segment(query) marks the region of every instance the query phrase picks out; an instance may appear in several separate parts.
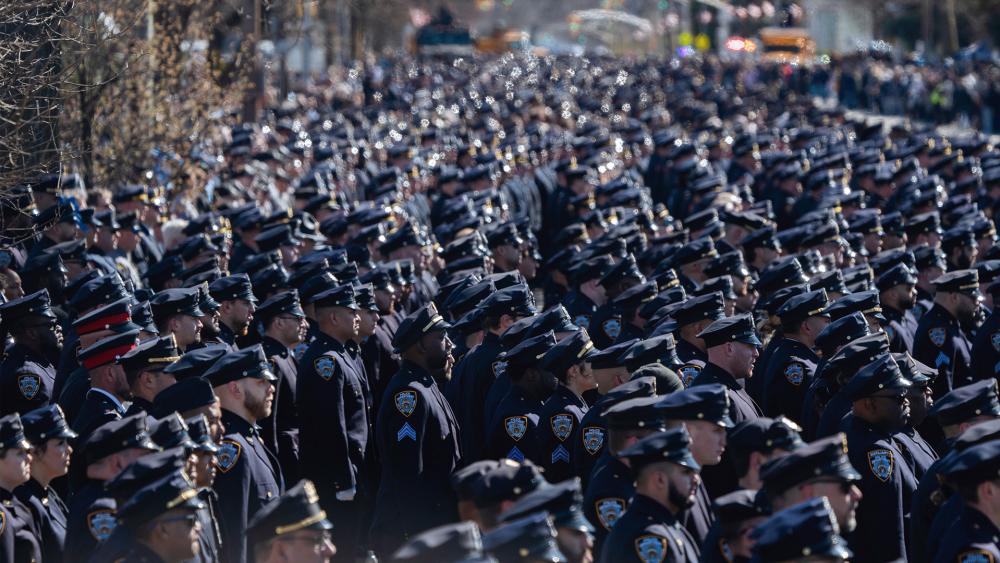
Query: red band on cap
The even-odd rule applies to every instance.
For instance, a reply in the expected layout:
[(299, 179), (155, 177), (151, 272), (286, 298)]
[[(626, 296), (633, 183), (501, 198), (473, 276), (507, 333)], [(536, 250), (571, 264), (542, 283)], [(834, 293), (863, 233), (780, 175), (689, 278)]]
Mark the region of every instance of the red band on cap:
[(115, 315), (102, 317), (82, 325), (76, 328), (77, 334), (82, 335), (105, 329), (110, 326), (116, 325), (131, 321), (131, 316), (130, 312), (126, 310), (125, 312)]
[(133, 341), (132, 343), (107, 350), (96, 355), (80, 360), (84, 367), (89, 370), (113, 362), (118, 357), (127, 353), (137, 346)]

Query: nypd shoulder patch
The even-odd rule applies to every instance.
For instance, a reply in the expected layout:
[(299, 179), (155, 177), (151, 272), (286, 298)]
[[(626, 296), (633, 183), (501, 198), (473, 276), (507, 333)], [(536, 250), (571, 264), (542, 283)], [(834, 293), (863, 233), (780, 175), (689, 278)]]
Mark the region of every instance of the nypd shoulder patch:
[(586, 315), (579, 315), (573, 319), (573, 323), (577, 326), (584, 329), (589, 329), (590, 321), (590, 317)]
[(397, 409), (404, 417), (408, 417), (412, 415), (415, 409), (417, 402), (417, 395), (415, 391), (411, 390), (407, 390), (396, 393), (394, 400), (395, 405)]
[(588, 454), (595, 455), (600, 452), (604, 444), (604, 436), (605, 432), (603, 428), (597, 427), (587, 427), (582, 430), (581, 435), (584, 447)]
[(946, 337), (946, 329), (942, 327), (937, 327), (929, 330), (928, 335), (929, 338), (934, 345), (938, 347), (942, 347), (944, 345)]
[(786, 366), (784, 372), (784, 376), (789, 383), (795, 386), (800, 386), (805, 378), (805, 369), (802, 363), (798, 362), (793, 362)]
[(218, 445), (218, 450), (216, 454), (215, 465), (221, 472), (225, 473), (232, 469), (237, 463), (240, 457), (242, 451), (242, 447), (239, 442), (229, 439), (225, 439)]
[(617, 339), (621, 332), (621, 320), (614, 318), (603, 321), (601, 329), (613, 340)]
[(526, 433), (528, 424), (528, 420), (527, 416), (513, 416), (506, 418), (504, 423), (507, 434), (515, 441), (520, 441)]
[(314, 367), (316, 372), (324, 381), (330, 381), (336, 372), (336, 364), (333, 358), (329, 356), (322, 356), (314, 360)]
[(667, 539), (660, 536), (652, 535), (642, 535), (634, 541), (635, 549), (639, 560), (645, 563), (662, 563), (665, 559), (667, 554), (668, 544)]
[(702, 371), (702, 367), (696, 364), (689, 363), (684, 365), (679, 369), (682, 382), (686, 387), (689, 387), (693, 381)]
[(566, 413), (560, 413), (550, 417), (550, 424), (554, 435), (560, 442), (564, 441), (568, 438), (572, 431), (574, 420), (572, 416)]
[(37, 395), (41, 387), (41, 379), (39, 375), (29, 372), (21, 372), (17, 377), (17, 385), (19, 390), (24, 397), (29, 400), (34, 399)]
[(991, 344), (995, 351), (1000, 352), (1000, 331), (999, 331), (992, 334), (990, 338)]
[(114, 511), (110, 509), (101, 509), (88, 513), (87, 520), (88, 529), (92, 535), (98, 542), (102, 542), (108, 539), (113, 532), (117, 524), (116, 516)]
[(600, 499), (594, 503), (599, 522), (609, 532), (625, 511), (626, 503), (624, 499), (611, 497)]
[(873, 475), (881, 481), (886, 482), (892, 477), (894, 461), (893, 453), (887, 449), (876, 449), (868, 452), (868, 457), (869, 465)]
[(996, 563), (996, 558), (990, 552), (979, 549), (973, 549), (961, 553), (957, 559), (959, 563)]
[(492, 369), (494, 377), (498, 377), (502, 373), (504, 372), (507, 366), (507, 362), (498, 360), (492, 363)]

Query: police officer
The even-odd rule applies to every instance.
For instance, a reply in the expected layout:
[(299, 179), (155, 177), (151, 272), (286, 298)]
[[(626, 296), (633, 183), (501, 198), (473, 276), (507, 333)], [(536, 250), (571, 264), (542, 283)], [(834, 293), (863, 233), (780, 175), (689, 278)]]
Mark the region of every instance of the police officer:
[(69, 427), (60, 409), (56, 404), (33, 410), (21, 417), (25, 436), (32, 445), (31, 478), (13, 491), (18, 499), (30, 509), (38, 530), (38, 538), (42, 551), (42, 560), (57, 563), (64, 560), (68, 509), (62, 498), (51, 486), (53, 480), (63, 476), (68, 472), (72, 447), (69, 442), (78, 436)]
[(654, 395), (623, 400), (607, 407), (604, 412), (607, 423), (607, 447), (595, 465), (584, 495), (584, 511), (595, 531), (594, 551), (601, 554), (605, 540), (624, 512), (628, 501), (635, 489), (628, 463), (618, 455), (639, 440), (666, 428), (663, 416), (657, 406), (659, 398)]
[(555, 483), (547, 487), (541, 487), (524, 496), (502, 513), (501, 522), (513, 521), (535, 513), (547, 513), (552, 516), (557, 535), (556, 539), (559, 550), (565, 556), (568, 563), (582, 563), (586, 561), (593, 561), (593, 542), (592, 538), (593, 528), (584, 515), (582, 507), (583, 498), (579, 479), (575, 478)]
[(642, 338), (645, 333), (647, 319), (640, 315), (639, 311), (642, 306), (653, 301), (658, 293), (657, 285), (654, 280), (627, 288), (611, 301), (621, 320), (621, 328), (613, 343), (617, 344), (638, 338)]
[(80, 435), (80, 443), (85, 443), (93, 430), (107, 422), (122, 418), (127, 410), (124, 404), (130, 398), (131, 390), (122, 366), (116, 363), (116, 359), (123, 356), (136, 347), (137, 330), (129, 330), (120, 334), (113, 334), (96, 342), (90, 346), (81, 350), (78, 355), (81, 365), (88, 371), (91, 387), (87, 392), (78, 414), (72, 425), (74, 431)]
[(179, 469), (139, 490), (117, 512), (121, 527), (133, 534), (132, 545), (122, 561), (129, 563), (179, 563), (199, 555), (200, 545), (196, 537), (202, 528), (196, 513), (205, 507), (190, 481)]
[[(539, 467), (529, 461), (518, 462), (504, 458), (470, 474), (464, 471), (466, 478), (473, 482), (464, 485), (470, 487), (472, 499), (478, 517), (476, 521), (484, 532), (492, 530), (500, 524), (500, 518), (503, 510), (518, 500), (534, 491), (549, 486)], [(481, 472), (480, 477), (471, 477)]]
[(935, 370), (915, 360), (907, 354), (893, 354), (902, 375), (912, 384), (907, 393), (910, 409), (910, 415), (905, 424), (894, 437), (913, 469), (915, 478), (919, 481), (939, 457), (935, 449), (922, 435), (917, 429), (923, 427), (930, 407), (934, 404), (930, 388), (936, 374)]
[(720, 292), (715, 292), (701, 296), (692, 297), (677, 305), (672, 314), (672, 319), (676, 323), (677, 349), (678, 358), (684, 363), (678, 372), (685, 385), (689, 386), (701, 372), (708, 360), (704, 341), (697, 336), (713, 322), (724, 317), (724, 298)]
[(943, 479), (957, 490), (962, 502), (962, 509), (957, 519), (941, 540), (940, 545), (932, 560), (965, 562), (989, 560), (1000, 558), (1000, 546), (997, 539), (1000, 533), (997, 523), (1000, 516), (997, 509), (987, 500), (993, 496), (996, 485), (996, 476), (1000, 467), (1000, 441), (993, 440), (970, 447), (957, 455), (942, 472)]
[(331, 540), (330, 531), (334, 527), (321, 507), (317, 490), (310, 480), (302, 480), (271, 503), (261, 508), (249, 523), (247, 528), (248, 546), (253, 559), (258, 563), (276, 563), (284, 561), (301, 561), (305, 563), (324, 563), (338, 551)]
[(725, 456), (733, 467), (738, 481), (737, 485), (741, 489), (757, 490), (762, 488), (760, 473), (762, 466), (769, 461), (796, 450), (804, 445), (799, 433), (799, 427), (792, 421), (784, 417), (773, 419), (761, 417), (736, 424), (728, 436)]
[(0, 305), (0, 316), (2, 320), (2, 333), (13, 335), (14, 345), (8, 349), (0, 367), (0, 416), (15, 413), (24, 413), (49, 403), (55, 398), (54, 391), (56, 372), (53, 362), (62, 344), (62, 333), (50, 305), (48, 291), (42, 290)]
[(173, 335), (165, 337), (155, 337), (143, 342), (116, 360), (123, 369), (131, 391), (130, 395), (131, 403), (125, 414), (126, 416), (140, 412), (151, 412), (153, 405), (153, 401), (159, 393), (176, 382), (175, 375), (163, 371), (168, 366), (181, 358), (175, 345)]
[(699, 561), (699, 547), (681, 522), (681, 513), (694, 504), (699, 481), (698, 472), (700, 467), (693, 457), (690, 449), (691, 439), (686, 430), (682, 427), (648, 435), (620, 452), (620, 456), (629, 461), (629, 467), (636, 482), (636, 488), (628, 507), (620, 518), (607, 538), (599, 561)]
[(574, 324), (589, 331), (591, 327), (592, 320), (599, 307), (607, 302), (606, 289), (598, 281), (615, 266), (611, 256), (602, 255), (580, 261), (571, 267), (570, 273), (571, 283), (571, 288), (562, 301)]
[(538, 439), (542, 466), (548, 479), (560, 483), (574, 474), (573, 444), (579, 439), (581, 424), (588, 407), (583, 394), (597, 387), (589, 360), (596, 351), (586, 332), (581, 330), (557, 343), (541, 358), (540, 367), (554, 375), (560, 382), (553, 394), (544, 404), (539, 414)]
[(42, 556), (41, 545), (43, 539), (31, 512), (26, 504), (14, 495), (14, 490), (30, 480), (31, 444), (27, 442), (19, 415), (15, 413), (0, 418), (0, 504), (3, 508), (4, 525), (10, 527), (14, 532), (14, 561), (40, 561)]
[[(669, 423), (684, 423), (692, 439), (691, 452), (695, 460), (702, 468), (720, 463), (725, 450), (727, 430), (733, 427), (733, 423), (729, 415), (730, 407), (727, 389), (721, 383), (695, 386), (663, 397), (657, 405)], [(715, 519), (711, 509), (711, 499), (705, 484), (699, 481), (694, 502), (685, 513), (685, 527), (693, 536), (697, 545), (703, 544)]]
[[(768, 561), (805, 562), (819, 560), (839, 563), (854, 560), (854, 555), (841, 533), (828, 499), (823, 498), (815, 498), (776, 513), (756, 528), (751, 534), (751, 539), (754, 543), (751, 561), (757, 563)], [(857, 548), (859, 552), (871, 547), (865, 544)]]
[(936, 289), (933, 304), (929, 311), (921, 317), (914, 340), (914, 358), (937, 369), (939, 374), (933, 385), (934, 395), (939, 397), (956, 387), (963, 386), (987, 375), (974, 373), (971, 369), (971, 342), (963, 327), (970, 322), (978, 307), (981, 299), (979, 292), (978, 274), (976, 270), (960, 270), (945, 274), (934, 280), (933, 285)]
[(201, 526), (199, 537), (199, 560), (208, 562), (221, 561), (221, 532), (219, 526), (219, 516), (220, 510), (218, 497), (213, 487), (216, 473), (215, 461), (218, 450), (210, 423), (204, 413), (184, 419), (188, 434), (193, 444), (195, 460), (193, 481), (198, 490), (198, 495), (204, 505), (198, 512), (198, 520)]
[(588, 327), (588, 332), (594, 340), (595, 346), (602, 349), (606, 348), (619, 341), (624, 323), (620, 310), (614, 305), (614, 300), (624, 292), (633, 287), (645, 283), (645, 277), (639, 270), (634, 256), (629, 254), (612, 268), (596, 282), (604, 289), (606, 301), (595, 310)]
[(503, 361), (498, 358), (502, 350), (499, 336), (517, 321), (534, 315), (536, 311), (526, 286), (518, 285), (494, 292), (480, 304), (484, 334), (482, 343), (468, 353), (455, 368), (448, 395), (456, 401), (452, 406), (455, 410), (462, 430), (463, 453), (467, 461), (474, 461), (483, 457), (484, 440), (490, 419), (483, 410), (490, 388), (503, 368)]
[(139, 414), (105, 423), (96, 429), (82, 447), (81, 459), (85, 468), (84, 479), (70, 498), (66, 533), (65, 554), (72, 554), (73, 559), (86, 560), (93, 554), (100, 544), (110, 538), (117, 524), (116, 514), (117, 504), (105, 489), (105, 484), (115, 478), (134, 461), (159, 449), (149, 437), (146, 415)]
[[(841, 423), (851, 410), (852, 402), (845, 390), (846, 383), (861, 369), (878, 357), (889, 352), (888, 339), (881, 333), (862, 337), (845, 346), (837, 353), (824, 363), (822, 375), (817, 380), (818, 384), (823, 384), (826, 388), (822, 394), (826, 396), (825, 405), (822, 406), (815, 436), (822, 437), (834, 435), (841, 430)], [(819, 401), (821, 392), (817, 391), (814, 399)], [(813, 408), (818, 405), (806, 405)]]
[(359, 526), (360, 495), (366, 495), (366, 476), (363, 472), (371, 433), (370, 392), (366, 378), (346, 350), (345, 344), (356, 336), (359, 328), (358, 310), (351, 285), (340, 285), (316, 295), (314, 303), (319, 332), (300, 362), (296, 393), (296, 405), (299, 417), (300, 471), (302, 476), (314, 481), (320, 493), (321, 504), (334, 519), (341, 523), (333, 532), (335, 543), (342, 546), (341, 557), (352, 557), (347, 546), (359, 546), (358, 535), (364, 533)]
[(718, 320), (713, 322), (696, 336), (705, 342), (708, 361), (699, 375), (689, 385), (723, 384), (727, 389), (731, 404), (730, 418), (736, 423), (762, 416), (760, 409), (745, 390), (746, 380), (751, 376), (754, 364), (759, 355), (759, 350), (762, 345), (756, 334), (753, 321), (750, 315), (739, 315)]
[(220, 359), (203, 375), (212, 385), (222, 407), (222, 420), (226, 434), (219, 444), (216, 459), (217, 477), (214, 485), (223, 509), (220, 524), (224, 560), (235, 563), (242, 563), (248, 560), (245, 532), (248, 520), (261, 507), (277, 498), (283, 490), (284, 484), (277, 460), (265, 446), (256, 422), (268, 416), (273, 403), (275, 378), (265, 357), (260, 345), (228, 354)]
[(499, 561), (522, 561), (526, 563), (541, 563), (547, 561), (562, 561), (566, 559), (560, 551), (556, 542), (557, 534), (550, 515), (546, 513), (535, 513), (517, 520), (513, 520), (483, 535), (484, 548)]
[(202, 325), (200, 318), (205, 316), (199, 307), (201, 296), (198, 288), (173, 288), (157, 292), (149, 302), (161, 336), (174, 335), (176, 345), (180, 351), (186, 351), (191, 347), (201, 341), (201, 331)]
[(1000, 278), (989, 285), (987, 289), (993, 301), (993, 308), (989, 315), (976, 332), (970, 354), (972, 371), (977, 374), (992, 373), (996, 376), (1000, 376), (1000, 317), (997, 313), (1000, 308)]
[(590, 360), (600, 399), (595, 402), (584, 416), (580, 424), (580, 435), (573, 445), (572, 455), (575, 465), (575, 473), (583, 481), (585, 488), (590, 478), (594, 465), (604, 452), (607, 432), (603, 411), (614, 403), (641, 396), (645, 397), (653, 395), (656, 391), (656, 383), (654, 377), (642, 377), (632, 380), (621, 359), (624, 345), (616, 345), (611, 348), (599, 351), (592, 356)]
[(798, 410), (813, 379), (819, 358), (814, 349), (816, 336), (831, 322), (827, 310), (829, 303), (825, 290), (819, 290), (792, 297), (779, 309), (778, 314), (781, 319), (783, 339), (779, 343), (768, 361), (763, 383), (764, 413), (770, 416), (785, 415), (797, 422), (801, 416)]
[(222, 277), (212, 282), (209, 287), (212, 298), (220, 304), (219, 317), (220, 322), (219, 331), (219, 338), (228, 345), (235, 348), (237, 338), (245, 337), (252, 321), (257, 302), (249, 277), (245, 274), (237, 274), (229, 276)]
[(701, 561), (705, 563), (726, 563), (736, 561), (748, 561), (751, 554), (752, 544), (748, 536), (755, 528), (766, 520), (770, 513), (763, 494), (758, 490), (741, 489), (716, 498), (713, 503), (713, 510), (717, 516), (717, 520), (705, 542), (701, 547)]
[(879, 298), (887, 323), (884, 328), (890, 340), (890, 349), (894, 352), (900, 353), (905, 352), (913, 354), (913, 341), (917, 328), (917, 321), (910, 311), (916, 305), (916, 278), (905, 262), (894, 266), (878, 277), (875, 284), (879, 291)]
[(898, 366), (891, 356), (887, 354), (877, 358), (857, 373), (843, 389), (853, 404), (851, 414), (841, 423), (846, 435), (852, 466), (869, 469), (863, 472), (859, 486), (864, 498), (857, 511), (857, 526), (849, 538), (854, 544), (866, 546), (864, 550), (859, 550), (858, 561), (884, 561), (905, 558), (907, 541), (905, 521), (911, 498), (917, 484), (912, 469), (893, 436), (907, 422), (909, 408), (907, 393), (911, 383), (903, 378)]
[(376, 419), (377, 444), (381, 460), (381, 483), (376, 500), (371, 533), (373, 547), (377, 553), (391, 554), (399, 545), (423, 529), (450, 522), (456, 517), (456, 505), (450, 479), (460, 462), (460, 444), (459, 427), (449, 404), (438, 386), (447, 380), (451, 368), (450, 345), (446, 332), (449, 327), (432, 302), (405, 319), (396, 332), (393, 344), (402, 357), (401, 369), (390, 381)]
[(256, 309), (254, 316), (263, 328), (261, 339), (261, 345), (276, 377), (274, 401), (271, 414), (260, 422), (265, 443), (278, 458), (283, 474), (291, 482), (298, 473), (299, 445), (298, 441), (299, 425), (295, 404), (295, 392), (297, 385), (298, 362), (292, 353), (295, 346), (304, 340), (308, 329), (305, 314), (301, 307), (297, 290), (292, 289), (272, 295)]
[(539, 417), (543, 402), (549, 399), (559, 382), (551, 373), (538, 368), (538, 360), (556, 344), (555, 335), (552, 331), (527, 339), (499, 357), (505, 363), (504, 370), (511, 378), (512, 388), (497, 407), (486, 429), (485, 456), (491, 458), (506, 458), (518, 461), (529, 459), (537, 464), (545, 457), (540, 450), (538, 431)]
[(471, 563), (491, 563), (496, 560), (485, 554), (480, 530), (474, 522), (463, 521), (458, 523), (449, 524), (427, 530), (414, 537), (398, 549), (392, 556), (392, 561), (412, 561), (416, 562), (445, 561), (449, 559)]

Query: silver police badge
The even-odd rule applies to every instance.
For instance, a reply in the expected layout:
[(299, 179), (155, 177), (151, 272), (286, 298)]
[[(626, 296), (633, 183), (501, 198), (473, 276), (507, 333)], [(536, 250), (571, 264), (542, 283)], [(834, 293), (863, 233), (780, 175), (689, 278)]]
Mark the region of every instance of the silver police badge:
[(36, 396), (41, 387), (41, 382), (40, 377), (36, 374), (27, 372), (19, 375), (18, 374), (17, 381), (18, 388), (25, 398), (31, 400)]
[(411, 391), (403, 391), (396, 394), (394, 402), (397, 409), (404, 417), (409, 417), (414, 412), (417, 400), (417, 396), (415, 391), (409, 390)]
[(931, 341), (934, 345), (940, 347), (944, 344), (946, 336), (946, 332), (945, 328), (938, 327), (930, 329), (928, 334)]
[(93, 537), (99, 542), (103, 542), (109, 538), (117, 525), (117, 522), (114, 511), (109, 509), (102, 509), (91, 512), (87, 517), (88, 528)]
[(328, 381), (332, 378), (336, 371), (336, 365), (333, 358), (329, 356), (323, 356), (314, 360), (314, 367), (316, 371), (324, 380)]
[(645, 535), (636, 539), (634, 543), (636, 552), (640, 560), (645, 563), (660, 563), (665, 560), (667, 551), (668, 543), (666, 539), (662, 537), (653, 535)]
[(792, 363), (786, 367), (784, 374), (788, 382), (795, 386), (801, 385), (804, 379), (804, 369), (802, 364), (798, 363)]
[(621, 331), (621, 321), (617, 319), (608, 319), (602, 323), (602, 328), (604, 331), (612, 340), (617, 339)]
[(586, 451), (591, 455), (595, 455), (600, 451), (603, 446), (604, 436), (604, 430), (599, 427), (588, 427), (583, 429), (582, 434), (583, 445)]
[(892, 452), (886, 449), (876, 449), (868, 452), (868, 459), (870, 468), (872, 472), (880, 481), (885, 482), (889, 480), (892, 475), (893, 470), (894, 458)]
[(505, 418), (505, 429), (509, 436), (516, 441), (518, 441), (525, 435), (527, 428), (527, 416), (514, 416)]
[(222, 441), (218, 446), (218, 450), (216, 454), (215, 464), (218, 469), (224, 473), (228, 472), (237, 463), (241, 454), (242, 446), (236, 441), (227, 439)]
[(626, 504), (624, 499), (618, 498), (603, 498), (595, 502), (596, 513), (601, 524), (606, 530), (610, 530), (624, 513)]
[(552, 416), (550, 422), (553, 433), (559, 441), (565, 441), (569, 436), (572, 430), (573, 424), (573, 417), (565, 413)]

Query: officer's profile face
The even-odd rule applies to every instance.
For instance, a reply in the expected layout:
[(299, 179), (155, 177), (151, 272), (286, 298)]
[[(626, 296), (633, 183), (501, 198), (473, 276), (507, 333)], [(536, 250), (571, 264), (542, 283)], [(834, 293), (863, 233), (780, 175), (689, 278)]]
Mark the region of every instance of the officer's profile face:
[(858, 486), (849, 481), (834, 477), (829, 477), (815, 480), (802, 487), (805, 494), (798, 502), (811, 498), (826, 497), (838, 522), (842, 533), (848, 533), (854, 530), (856, 526), (856, 512), (858, 505), (862, 498), (862, 494)]
[(42, 477), (47, 480), (68, 474), (70, 459), (73, 450), (67, 439), (53, 438), (46, 441), (42, 446), (32, 448), (31, 475)]
[(170, 509), (158, 517), (149, 524), (149, 533), (147, 537), (152, 544), (157, 546), (167, 557), (169, 561), (189, 560), (199, 554), (200, 548), (198, 537), (201, 531), (201, 525), (193, 509)]
[(213, 485), (216, 473), (215, 460), (215, 455), (209, 452), (197, 452), (195, 455), (194, 473), (195, 479), (195, 484), (199, 487), (210, 487)]
[(898, 428), (906, 424), (910, 417), (910, 404), (906, 391), (885, 391), (873, 395), (868, 398), (869, 408), (873, 418), (872, 422)]
[(30, 469), (32, 458), (29, 450), (21, 448), (13, 448), (0, 451), (0, 487), (10, 492), (16, 487), (28, 481), (31, 476)]
[(603, 395), (627, 380), (629, 375), (628, 370), (624, 367), (613, 367), (611, 368), (592, 369), (594, 377), (599, 392)]
[(562, 527), (557, 528), (557, 543), (561, 551), (569, 563), (589, 563), (593, 561), (593, 538), (591, 534), (585, 531)]
[(238, 382), (243, 392), (244, 400), (244, 406), (247, 410), (257, 421), (267, 417), (271, 413), (274, 394), (275, 390), (273, 385), (270, 381), (260, 378), (244, 378)]
[(266, 551), (267, 555), (261, 560), (265, 563), (290, 563), (294, 562), (313, 563), (327, 562), (338, 551), (333, 543), (329, 532), (317, 530), (302, 530), (278, 537), (271, 541), (270, 549)]
[(437, 330), (424, 335), (419, 342), (419, 347), (427, 363), (428, 368), (432, 371), (445, 371), (450, 368), (450, 364), (452, 361), (451, 351), (453, 346), (445, 331)]
[(188, 418), (199, 415), (204, 415), (208, 424), (208, 432), (214, 442), (219, 443), (225, 433), (225, 426), (221, 419), (222, 416), (220, 399), (216, 398), (212, 404), (188, 411), (182, 414), (182, 418)]
[(725, 428), (715, 423), (702, 420), (690, 420), (684, 422), (691, 437), (691, 452), (696, 461), (701, 465), (715, 465), (719, 463), (725, 450), (727, 435)]
[(199, 318), (190, 315), (182, 314), (172, 316), (168, 323), (168, 327), (175, 337), (178, 346), (184, 348), (201, 340), (201, 334), (202, 324)]
[(756, 361), (759, 356), (759, 349), (755, 346), (740, 342), (732, 342), (727, 344), (729, 348), (733, 361), (731, 368), (734, 370), (732, 374), (736, 379), (747, 378), (751, 376)]

